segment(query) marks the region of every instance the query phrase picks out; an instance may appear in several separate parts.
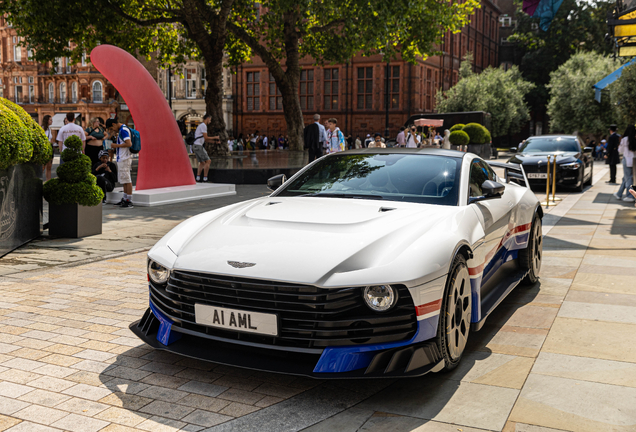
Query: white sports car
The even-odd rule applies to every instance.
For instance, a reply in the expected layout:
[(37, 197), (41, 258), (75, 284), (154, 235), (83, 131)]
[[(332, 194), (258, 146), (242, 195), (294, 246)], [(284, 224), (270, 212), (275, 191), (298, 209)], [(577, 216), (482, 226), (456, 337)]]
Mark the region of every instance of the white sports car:
[[(286, 182), (283, 175), (270, 179), (269, 186), (275, 190), (270, 196), (243, 202), (195, 216), (176, 227), (154, 246), (148, 255), (150, 306), (141, 320), (129, 326), (148, 345), (187, 356), (240, 367), (325, 378), (410, 376), (455, 368), (462, 356), (471, 330), (479, 330), (490, 313), (519, 282), (537, 282), (542, 255), (541, 207), (519, 165), (485, 162), (473, 154), (435, 149), (367, 149), (331, 154), (311, 163)], [(503, 168), (505, 178), (500, 178), (490, 166)]]

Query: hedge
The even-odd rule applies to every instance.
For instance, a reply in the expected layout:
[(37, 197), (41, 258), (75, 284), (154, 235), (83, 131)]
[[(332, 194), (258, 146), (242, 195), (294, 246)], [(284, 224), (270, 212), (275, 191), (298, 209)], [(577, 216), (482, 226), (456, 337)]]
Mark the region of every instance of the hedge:
[(486, 139), (486, 130), (481, 124), (477, 123), (470, 123), (465, 126), (462, 130), (468, 134), (470, 140), (469, 144), (484, 144)]
[(0, 115), (3, 119), (0, 123), (0, 169), (5, 169), (11, 166), (22, 163), (31, 162), (42, 165), (46, 164), (52, 158), (52, 148), (43, 130), (33, 119), (29, 114), (16, 104), (4, 98), (0, 98)]
[(82, 142), (79, 137), (72, 135), (64, 141), (65, 150), (63, 151), (61, 156), (64, 163), (58, 167), (57, 172), (58, 178), (47, 181), (43, 187), (43, 194), (45, 199), (49, 202), (57, 205), (66, 204), (79, 204), (85, 206), (95, 206), (100, 204), (104, 197), (102, 189), (97, 186), (95, 176), (90, 173), (91, 167), (90, 159), (86, 156), (82, 154)]
[(463, 124), (456, 124), (450, 128), (449, 131), (452, 132), (458, 130), (462, 130), (465, 125)]
[(466, 145), (468, 144), (470, 139), (467, 133), (462, 130), (456, 130), (451, 132), (449, 137), (450, 143), (457, 146), (461, 146)]

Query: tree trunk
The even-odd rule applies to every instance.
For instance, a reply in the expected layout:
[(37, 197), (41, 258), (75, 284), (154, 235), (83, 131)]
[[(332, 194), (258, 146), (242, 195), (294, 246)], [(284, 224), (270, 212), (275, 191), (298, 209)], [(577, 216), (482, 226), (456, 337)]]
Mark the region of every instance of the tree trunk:
[(284, 115), (287, 127), (287, 133), (289, 141), (289, 148), (293, 151), (304, 151), (304, 121), (299, 98), (298, 90), (300, 75), (299, 73), (297, 77), (287, 76), (287, 83), (279, 86), (282, 96)]
[(211, 143), (206, 143), (205, 146), (207, 151), (210, 156), (222, 157), (230, 155), (227, 144), (228, 136), (223, 111), (223, 49), (210, 53), (209, 59), (206, 55), (205, 61), (206, 69), (206, 89), (205, 94), (206, 112), (211, 115), (211, 121), (208, 127), (208, 136), (214, 136), (218, 135), (221, 141), (218, 145)]

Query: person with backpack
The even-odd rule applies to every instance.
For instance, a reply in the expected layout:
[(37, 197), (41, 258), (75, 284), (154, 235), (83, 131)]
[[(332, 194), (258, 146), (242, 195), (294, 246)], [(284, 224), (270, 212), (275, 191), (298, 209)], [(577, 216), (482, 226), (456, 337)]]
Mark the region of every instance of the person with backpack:
[(327, 120), (328, 129), (327, 130), (328, 153), (333, 153), (343, 151), (345, 150), (345, 138), (343, 134), (337, 126), (337, 121), (335, 118), (331, 118)]
[[(200, 123), (195, 132), (195, 137), (193, 145), (193, 150), (198, 162), (198, 166), (196, 180), (198, 182), (208, 182), (208, 174), (211, 162), (211, 160), (205, 148), (204, 144), (207, 142), (213, 142), (212, 137), (208, 137), (208, 126), (211, 121), (211, 114), (204, 114), (202, 123)], [(201, 179), (201, 174), (203, 171), (203, 179)]]
[(131, 130), (126, 126), (118, 121), (117, 116), (113, 119), (107, 119), (106, 126), (112, 134), (118, 133), (117, 142), (110, 145), (116, 149), (116, 160), (118, 175), (118, 181), (123, 187), (123, 196), (120, 202), (114, 205), (123, 208), (133, 208), (132, 197), (132, 182), (131, 178), (132, 158), (131, 148), (133, 146)]

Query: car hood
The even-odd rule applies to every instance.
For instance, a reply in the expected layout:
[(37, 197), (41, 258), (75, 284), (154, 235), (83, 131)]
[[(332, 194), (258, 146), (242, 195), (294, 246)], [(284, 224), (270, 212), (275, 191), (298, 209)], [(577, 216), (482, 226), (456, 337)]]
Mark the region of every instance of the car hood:
[[(406, 280), (418, 274), (444, 275), (449, 256), (438, 257), (436, 246), (439, 238), (457, 231), (467, 207), (457, 207), (372, 200), (308, 197), (267, 197), (243, 203), (195, 217), (176, 228), (161, 241), (176, 255), (173, 267), (177, 269), (272, 280), (297, 282), (327, 286), (340, 283), (329, 279), (336, 274), (354, 273), (373, 269), (377, 283), (396, 281), (396, 275), (381, 270), (400, 260), (406, 267), (415, 254), (420, 263), (424, 262), (429, 268), (407, 269), (400, 277)], [(425, 252), (408, 251), (415, 241), (431, 232), (431, 244), (427, 244)], [(235, 269), (227, 261), (255, 264), (249, 267)]]
[[(552, 156), (555, 154), (552, 152), (542, 152), (540, 153), (530, 153), (526, 154), (522, 153), (515, 154), (510, 160), (509, 162), (513, 163), (522, 164), (537, 164), (538, 162), (547, 163), (547, 156)], [(580, 157), (580, 153), (576, 152), (563, 152), (557, 154), (557, 164), (563, 163), (567, 163), (572, 162), (576, 160)]]

